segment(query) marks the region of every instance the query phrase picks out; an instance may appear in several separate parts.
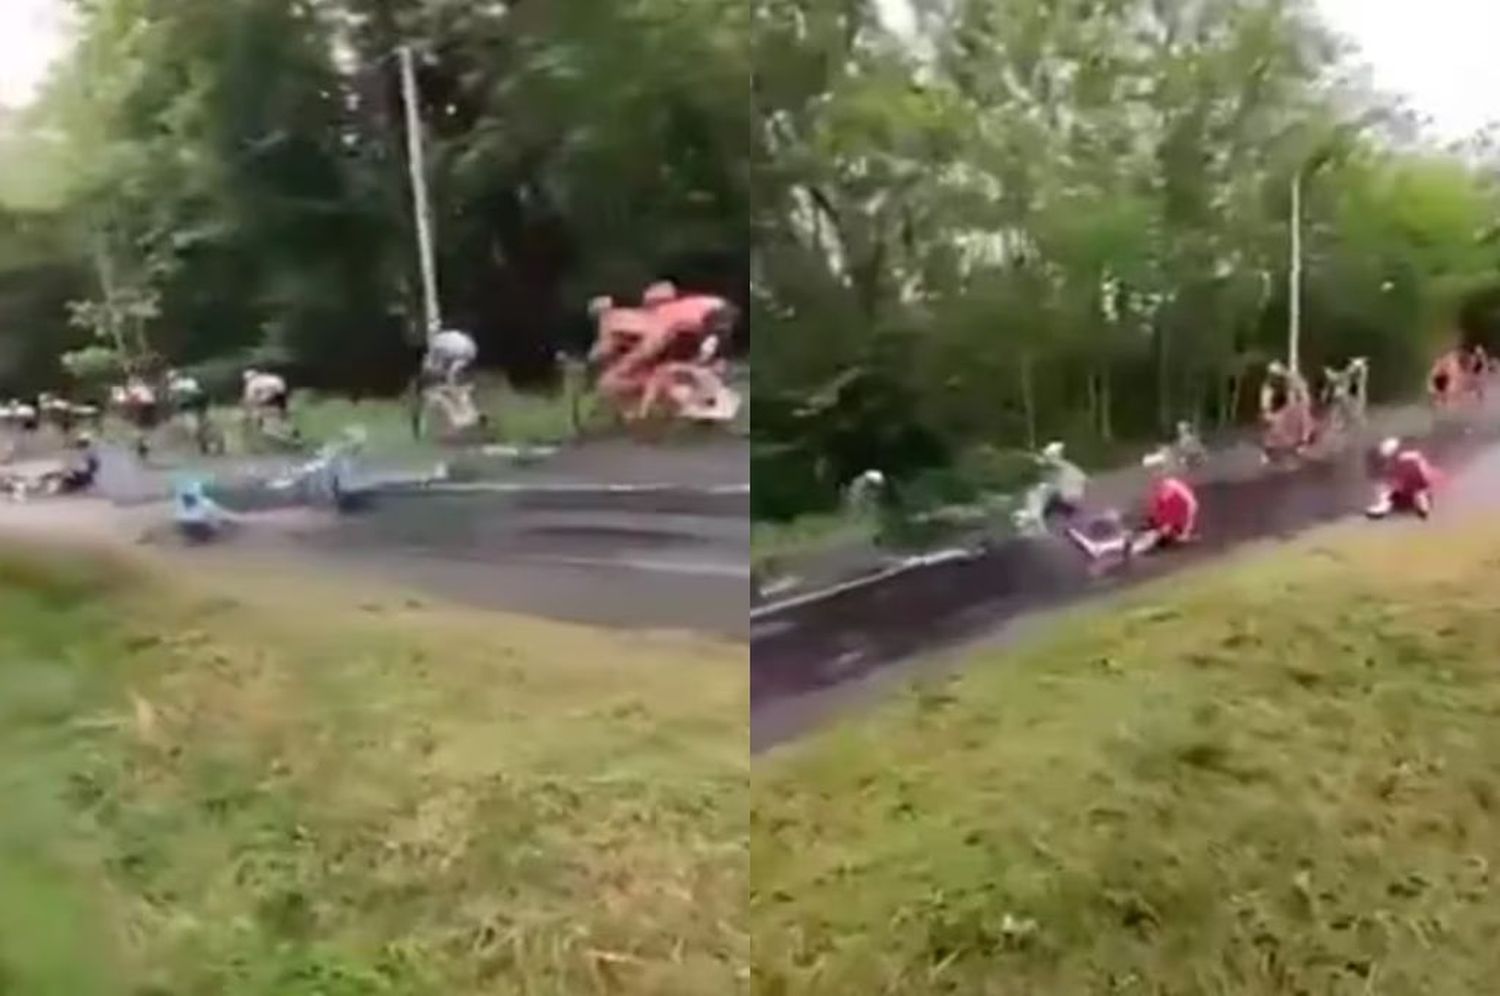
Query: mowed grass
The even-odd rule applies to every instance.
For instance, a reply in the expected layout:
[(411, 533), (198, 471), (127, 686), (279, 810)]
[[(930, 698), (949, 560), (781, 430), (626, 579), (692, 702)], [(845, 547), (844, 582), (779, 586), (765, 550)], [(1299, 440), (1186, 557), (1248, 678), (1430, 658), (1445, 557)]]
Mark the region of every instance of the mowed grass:
[[(341, 438), (347, 429), (358, 426), (366, 434), (368, 452), (387, 458), (411, 458), (431, 456), (444, 448), (434, 439), (413, 437), (409, 400), (397, 397), (373, 397), (360, 400), (311, 392), (297, 392), (290, 407), (293, 421), (311, 447)], [(584, 393), (576, 402), (562, 390), (552, 394), (514, 391), (502, 382), (486, 378), (476, 387), (476, 406), (490, 417), (488, 440), (501, 445), (544, 446), (564, 444), (582, 433), (599, 432), (608, 426), (608, 417), (595, 396)], [(244, 438), (241, 409), (233, 405), (217, 405), (210, 416), (224, 434), (231, 453), (269, 451), (269, 447)], [(181, 451), (192, 450), (194, 443), (185, 423), (172, 419), (153, 432), (153, 445)], [(138, 433), (121, 419), (111, 418), (106, 421), (106, 436), (118, 442), (133, 442)]]
[(752, 522), (751, 543), (752, 562), (759, 568), (777, 569), (785, 562), (814, 555), (840, 546), (873, 542), (873, 525), (841, 512), (806, 516), (786, 522)]
[[(573, 438), (581, 431), (595, 430), (607, 420), (592, 392), (579, 397), (576, 426), (573, 400), (565, 391), (549, 394), (515, 391), (500, 381), (483, 380), (476, 386), (475, 403), (490, 419), (490, 435), (496, 443), (519, 445), (557, 445)], [(371, 450), (384, 453), (398, 453), (433, 447), (431, 442), (418, 442), (412, 435), (410, 405), (406, 399), (368, 399), (358, 402), (334, 396), (306, 395), (298, 399), (292, 413), (305, 436), (319, 441), (337, 438), (346, 427), (360, 424), (367, 433)]]
[(1301, 993), (1470, 994), (1496, 991), (1500, 956), (1500, 528), (1393, 525), (1347, 529), (1289, 549), (1262, 551), (1144, 590), (1100, 611), (1079, 611), (1017, 651), (982, 653), (951, 680), (930, 679), (864, 717), (759, 761), (753, 774), (751, 926), (756, 992), (764, 994), (1222, 994)]
[(352, 592), (303, 577), (195, 572), (189, 589), (177, 566), (8, 547), (0, 558), (0, 992), (40, 996), (459, 994), (704, 994), (747, 990), (748, 686), (744, 650), (681, 636), (616, 634), (448, 609), (382, 591)]

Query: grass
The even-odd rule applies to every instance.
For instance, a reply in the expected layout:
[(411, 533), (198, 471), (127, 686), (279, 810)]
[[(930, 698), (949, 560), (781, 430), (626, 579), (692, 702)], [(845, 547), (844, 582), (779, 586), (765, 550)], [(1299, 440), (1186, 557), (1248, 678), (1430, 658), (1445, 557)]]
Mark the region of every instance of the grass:
[(751, 928), (757, 992), (769, 995), (1332, 993), (1463, 994), (1492, 991), (1500, 962), (1500, 657), (1500, 529), (1392, 525), (1375, 536), (1361, 526), (1147, 588), (1104, 610), (1079, 612), (1025, 647), (978, 655), (957, 677), (925, 680), (872, 713), (759, 761), (753, 775)]
[[(334, 439), (345, 427), (358, 424), (366, 429), (373, 452), (401, 452), (423, 447), (431, 448), (431, 443), (418, 443), (412, 439), (409, 404), (403, 399), (377, 399), (355, 402), (344, 398), (319, 396), (300, 399), (293, 411), (302, 432), (314, 440)], [(494, 441), (519, 445), (555, 445), (577, 436), (570, 399), (564, 394), (549, 395), (514, 391), (500, 383), (482, 382), (476, 390), (476, 405), (489, 415)], [(581, 402), (580, 423), (586, 429), (597, 426), (602, 415), (590, 394)]]
[(874, 543), (874, 524), (847, 513), (836, 512), (803, 516), (787, 522), (754, 521), (751, 530), (751, 562), (761, 569), (775, 569), (785, 559), (804, 557), (845, 545)]
[[(502, 379), (480, 377), (474, 394), (478, 408), (489, 416), (492, 441), (503, 444), (540, 446), (564, 444), (580, 435), (619, 430), (602, 400), (594, 392), (580, 389), (577, 413), (568, 389), (549, 394), (515, 391)], [(433, 444), (412, 440), (409, 404), (403, 399), (381, 399), (356, 402), (337, 397), (307, 396), (295, 403), (294, 415), (303, 432), (312, 440), (334, 439), (347, 425), (363, 425), (368, 433), (372, 452), (390, 454), (430, 452)], [(731, 382), (746, 400), (732, 430), (747, 433), (750, 408), (745, 375), (737, 374)], [(674, 427), (662, 427), (655, 432), (659, 442), (670, 442)]]
[[(562, 445), (583, 436), (623, 432), (597, 396), (588, 391), (579, 398), (575, 415), (573, 399), (564, 391), (551, 394), (514, 391), (501, 380), (480, 380), (475, 393), (476, 406), (489, 417), (488, 441), (496, 444), (540, 447)], [(410, 405), (405, 398), (372, 398), (356, 401), (346, 397), (299, 392), (291, 404), (292, 419), (312, 447), (339, 438), (348, 427), (359, 426), (365, 430), (369, 454), (384, 458), (427, 458), (445, 448), (433, 439), (415, 439), (412, 434)], [(231, 454), (267, 449), (242, 439), (240, 408), (220, 405), (211, 413), (215, 423), (226, 434)], [(174, 422), (156, 431), (156, 444), (186, 451), (194, 446), (184, 426)], [(650, 436), (656, 443), (668, 443), (677, 438), (693, 439), (699, 436), (691, 427), (666, 425), (651, 429)], [(118, 441), (133, 441), (137, 433), (126, 424), (114, 418), (108, 421), (107, 436)], [(749, 406), (747, 402), (732, 430), (742, 435), (748, 432)]]
[[(292, 400), (291, 417), (311, 447), (339, 438), (348, 427), (361, 426), (367, 435), (369, 453), (384, 458), (428, 458), (444, 448), (437, 441), (413, 438), (409, 402), (403, 398), (373, 398), (357, 401), (344, 397), (300, 391)], [(592, 394), (580, 398), (576, 427), (572, 401), (565, 393), (547, 394), (514, 391), (502, 381), (482, 380), (476, 388), (476, 405), (490, 417), (489, 441), (518, 446), (547, 446), (565, 443), (584, 433), (600, 431), (608, 419)], [(266, 445), (257, 446), (243, 438), (241, 409), (231, 405), (214, 407), (211, 418), (227, 437), (230, 453), (267, 451)], [(184, 424), (172, 419), (153, 434), (154, 444), (188, 452), (194, 445)], [(134, 441), (137, 432), (124, 421), (107, 419), (106, 436), (117, 441)]]
[(357, 994), (696, 994), (746, 991), (747, 685), (743, 650), (678, 636), (617, 634), (442, 608), (383, 590), (356, 592), (288, 574), (226, 576), (200, 564), (191, 589), (173, 577), (175, 565), (10, 547), (0, 560), (0, 784), (6, 804), (0, 839), (0, 993), (56, 996), (353, 996)]

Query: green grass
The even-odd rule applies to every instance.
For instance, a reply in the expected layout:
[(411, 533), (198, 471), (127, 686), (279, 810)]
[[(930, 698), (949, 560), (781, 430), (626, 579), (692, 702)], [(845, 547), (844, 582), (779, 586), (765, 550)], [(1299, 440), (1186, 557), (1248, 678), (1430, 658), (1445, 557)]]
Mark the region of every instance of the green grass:
[[(409, 407), (404, 399), (378, 399), (356, 402), (337, 397), (309, 396), (299, 399), (293, 411), (299, 426), (310, 439), (323, 440), (334, 438), (348, 425), (362, 425), (369, 434), (371, 448), (379, 452), (400, 452), (432, 445), (412, 440)], [(521, 445), (550, 445), (564, 442), (576, 436), (570, 400), (562, 393), (554, 395), (518, 392), (496, 382), (483, 382), (476, 390), (476, 405), (490, 417), (493, 441)], [(580, 419), (584, 430), (597, 426), (600, 415), (591, 395), (581, 402)]]
[(1493, 991), (1500, 961), (1500, 603), (1500, 530), (1469, 525), (1349, 529), (1285, 551), (1263, 552), (1144, 590), (1101, 611), (1075, 612), (1022, 648), (980, 654), (956, 677), (919, 683), (873, 712), (759, 761), (753, 775), (751, 928), (757, 991), (768, 995), (1309, 993), (1468, 994)]
[(751, 538), (752, 563), (759, 568), (773, 569), (783, 561), (792, 558), (805, 557), (846, 544), (874, 542), (875, 523), (863, 521), (852, 515), (840, 512), (804, 516), (786, 523), (757, 521), (752, 523)]
[[(475, 386), (475, 402), (491, 423), (485, 441), (503, 445), (542, 447), (561, 445), (581, 437), (623, 431), (598, 396), (588, 390), (581, 394), (576, 404), (566, 390), (549, 393), (515, 391), (502, 379), (482, 376)], [(447, 450), (439, 441), (413, 438), (409, 400), (403, 397), (354, 399), (302, 390), (295, 393), (291, 408), (292, 418), (308, 445), (314, 447), (341, 437), (346, 429), (359, 425), (366, 433), (369, 453), (378, 457), (423, 459)], [(274, 451), (270, 444), (246, 440), (242, 433), (242, 411), (235, 405), (215, 406), (211, 418), (225, 436), (230, 454)], [(184, 423), (173, 419), (153, 433), (153, 446), (188, 453), (195, 447)], [(660, 444), (702, 438), (700, 427), (665, 424), (639, 430), (639, 435)], [(134, 443), (136, 431), (125, 422), (113, 417), (106, 419), (105, 435), (114, 441)], [(731, 430), (741, 435), (748, 433), (749, 407), (748, 400)]]
[[(369, 399), (358, 402), (339, 397), (305, 394), (294, 400), (293, 417), (307, 439), (320, 442), (336, 439), (347, 427), (359, 425), (367, 432), (369, 452), (384, 456), (417, 456), (436, 451), (437, 445), (429, 440), (417, 440), (412, 437), (409, 406), (405, 399)], [(549, 395), (514, 391), (501, 383), (485, 381), (476, 390), (476, 405), (490, 417), (490, 437), (493, 442), (517, 445), (557, 445), (576, 437), (571, 403), (565, 394)], [(597, 428), (601, 416), (591, 396), (582, 401), (579, 416), (583, 431)], [(218, 417), (233, 420), (238, 413), (228, 412)]]
[[(386, 458), (423, 458), (441, 451), (441, 445), (430, 439), (416, 440), (412, 434), (409, 403), (404, 398), (371, 398), (357, 402), (345, 397), (299, 392), (292, 402), (292, 418), (311, 447), (337, 439), (350, 427), (361, 426), (367, 435), (369, 453)], [(580, 399), (577, 428), (575, 424), (572, 401), (564, 394), (518, 392), (498, 381), (484, 379), (476, 389), (476, 405), (490, 417), (489, 441), (520, 446), (559, 445), (575, 438), (581, 433), (596, 432), (608, 421), (592, 394)], [(225, 433), (231, 454), (266, 449), (242, 438), (240, 408), (233, 406), (217, 406), (211, 414), (215, 424)], [(194, 444), (184, 425), (174, 420), (153, 433), (154, 445), (180, 451), (190, 451)], [(106, 435), (117, 441), (133, 441), (137, 434), (128, 424), (114, 418), (107, 420)]]
[(387, 591), (353, 592), (297, 576), (193, 572), (193, 589), (170, 579), (180, 565), (116, 562), (10, 548), (0, 558), (0, 736), (0, 992), (40, 996), (459, 994), (707, 994), (747, 989), (747, 689), (743, 650), (683, 637), (629, 636), (436, 607)]

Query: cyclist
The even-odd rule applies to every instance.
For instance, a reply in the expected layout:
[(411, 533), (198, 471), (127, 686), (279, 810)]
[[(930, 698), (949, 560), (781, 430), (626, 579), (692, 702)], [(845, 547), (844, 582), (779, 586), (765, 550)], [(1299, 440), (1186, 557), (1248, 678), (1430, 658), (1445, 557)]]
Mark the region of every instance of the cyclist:
[(1427, 458), (1416, 447), (1404, 446), (1396, 437), (1389, 437), (1381, 442), (1378, 448), (1382, 481), (1376, 503), (1366, 510), (1370, 518), (1382, 518), (1394, 512), (1411, 511), (1425, 520), (1433, 510), (1433, 494), (1439, 475)]

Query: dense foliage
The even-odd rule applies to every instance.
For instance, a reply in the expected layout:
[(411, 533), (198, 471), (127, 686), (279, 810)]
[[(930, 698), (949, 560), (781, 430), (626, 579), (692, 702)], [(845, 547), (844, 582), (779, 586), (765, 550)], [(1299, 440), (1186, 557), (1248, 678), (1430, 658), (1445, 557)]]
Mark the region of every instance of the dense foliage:
[(832, 502), (840, 484), (871, 465), (900, 477), (1058, 435), (1081, 452), (1157, 435), (1181, 417), (1220, 427), (1247, 416), (1260, 367), (1287, 350), (1289, 219), (1293, 178), (1301, 176), (1304, 252), (1302, 366), (1370, 356), (1377, 397), (1409, 392), (1439, 344), (1463, 322), (1476, 337), (1495, 332), (1499, 198), (1491, 146), (1430, 146), (1413, 117), (1363, 84), (1348, 55), (1301, 0), (915, 0), (911, 25), (892, 26), (893, 1), (758, 0), (755, 13), (754, 259), (757, 514), (781, 517)]
[(658, 274), (742, 300), (746, 293), (749, 195), (748, 12), (732, 0), (575, 0), (566, 4), (432, 0), (223, 0), (211, 3), (162, 3), (155, 0), (76, 0), (80, 39), (37, 108), (4, 122), (0, 190), (0, 386), (21, 391), (58, 377), (62, 352), (92, 344), (224, 372), (256, 354), (277, 357), (304, 383), (354, 390), (389, 389), (407, 375), (422, 323), (396, 48), (409, 43), (420, 53), (419, 86), (428, 133), (441, 295), (447, 321), (475, 331), (484, 359), (523, 381), (550, 375), (555, 352), (588, 339), (587, 298), (602, 292), (633, 295)]

